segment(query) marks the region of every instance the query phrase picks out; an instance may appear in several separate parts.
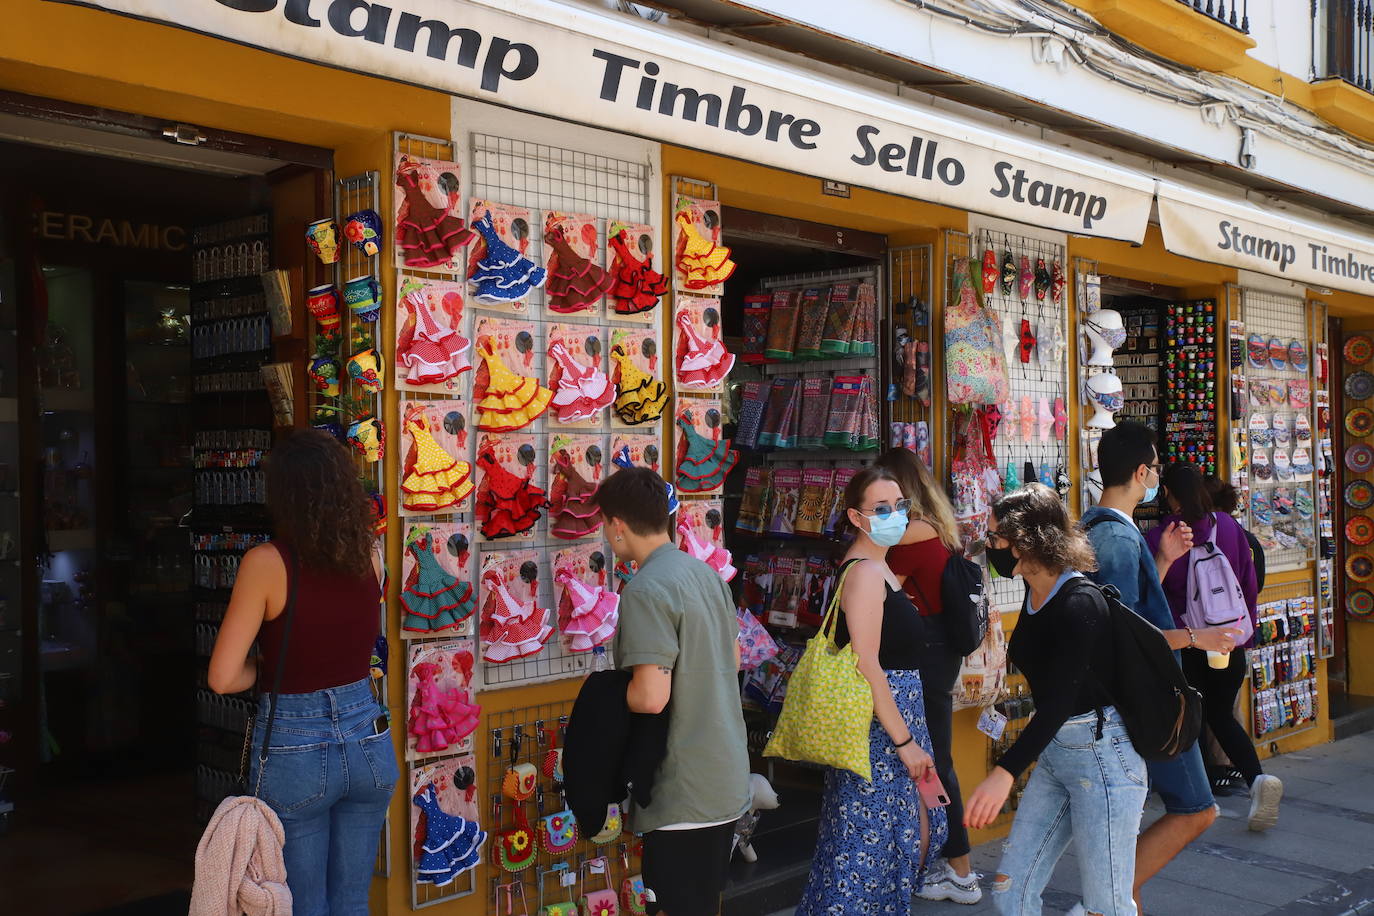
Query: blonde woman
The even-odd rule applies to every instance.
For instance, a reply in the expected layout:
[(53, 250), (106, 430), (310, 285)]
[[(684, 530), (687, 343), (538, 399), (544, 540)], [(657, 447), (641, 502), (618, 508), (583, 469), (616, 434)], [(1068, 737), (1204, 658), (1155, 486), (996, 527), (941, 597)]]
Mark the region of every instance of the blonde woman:
[(949, 836), (942, 850), (944, 864), (935, 868), (918, 897), (929, 900), (949, 900), (963, 904), (975, 904), (983, 895), (969, 861), (970, 843), (963, 821), (962, 797), (952, 758), (953, 690), (959, 675), (962, 657), (947, 645), (942, 617), (941, 582), (947, 562), (961, 547), (951, 503), (928, 469), (911, 450), (899, 448), (886, 451), (876, 463), (894, 476), (910, 506), (907, 528), (899, 544), (888, 551), (887, 563), (924, 620), (924, 640), (919, 667), (929, 732), (937, 771), (949, 797)]

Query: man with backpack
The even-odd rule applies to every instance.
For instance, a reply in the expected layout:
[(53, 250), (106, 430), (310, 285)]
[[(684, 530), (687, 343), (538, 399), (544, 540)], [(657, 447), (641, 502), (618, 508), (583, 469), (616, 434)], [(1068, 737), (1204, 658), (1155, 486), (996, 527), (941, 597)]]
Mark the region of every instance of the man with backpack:
[[(1152, 551), (1131, 516), (1136, 506), (1155, 497), (1159, 487), (1160, 469), (1153, 430), (1128, 420), (1105, 432), (1098, 446), (1098, 463), (1103, 489), (1099, 504), (1083, 514), (1081, 522), (1095, 551), (1100, 568), (1090, 576), (1101, 585), (1116, 587), (1122, 604), (1162, 631), (1171, 649), (1192, 648), (1229, 653), (1235, 646), (1236, 630), (1227, 627), (1177, 628), (1161, 584), (1173, 562), (1192, 548), (1191, 529), (1177, 522), (1163, 530), (1157, 551)], [(1139, 906), (1141, 887), (1213, 823), (1218, 813), (1200, 751), (1195, 740), (1172, 760), (1148, 762), (1151, 785), (1164, 801), (1166, 814), (1144, 831), (1137, 842), (1134, 895)]]

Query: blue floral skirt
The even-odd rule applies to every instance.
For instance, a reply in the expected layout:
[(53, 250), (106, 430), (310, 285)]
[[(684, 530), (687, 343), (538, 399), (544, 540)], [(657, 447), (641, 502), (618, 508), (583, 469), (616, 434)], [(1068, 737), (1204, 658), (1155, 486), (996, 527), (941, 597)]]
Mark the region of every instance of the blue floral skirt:
[[(817, 846), (809, 877), (795, 916), (855, 916), (859, 914), (910, 914), (912, 894), (920, 889), (934, 852), (942, 848), (949, 832), (944, 808), (928, 809), (929, 834), (924, 854), (921, 845), (920, 795), (885, 730), (875, 717), (870, 732), (872, 783), (846, 770), (827, 770)], [(894, 699), (917, 742), (929, 753), (933, 752), (926, 724), (919, 671), (890, 671), (886, 672)]]

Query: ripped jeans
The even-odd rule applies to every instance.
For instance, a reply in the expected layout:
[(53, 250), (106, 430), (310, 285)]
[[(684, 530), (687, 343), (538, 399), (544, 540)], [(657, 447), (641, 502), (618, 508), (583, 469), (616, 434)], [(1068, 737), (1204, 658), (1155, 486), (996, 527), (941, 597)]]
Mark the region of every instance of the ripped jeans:
[(1071, 840), (1075, 844), (1082, 884), (1083, 903), (1087, 913), (1108, 916), (1136, 916), (1132, 894), (1137, 835), (1148, 790), (1147, 765), (1133, 747), (1120, 716), (1113, 707), (1105, 707), (1101, 739), (1096, 737), (1097, 714), (1089, 713), (1073, 717), (1064, 724), (1041, 755), (1020, 802), (991, 894), (1002, 916), (1038, 916), (1042, 911), (1042, 893)]

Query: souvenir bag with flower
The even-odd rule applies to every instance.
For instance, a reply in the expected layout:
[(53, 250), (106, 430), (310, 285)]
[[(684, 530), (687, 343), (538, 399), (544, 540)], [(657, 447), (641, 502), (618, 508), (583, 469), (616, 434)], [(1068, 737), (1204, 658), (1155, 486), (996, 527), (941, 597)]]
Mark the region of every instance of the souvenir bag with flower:
[[(565, 863), (560, 862), (547, 869), (541, 869), (538, 876), (540, 905), (537, 916), (580, 916), (578, 904), (572, 899), (571, 882), (568, 876), (570, 867)], [(555, 877), (559, 879), (561, 885), (568, 886), (568, 900), (552, 903), (545, 903), (545, 885), (547, 878)]]
[[(620, 916), (617, 895), (613, 887), (608, 859), (603, 855), (588, 860), (582, 864), (581, 880), (582, 884), (579, 904), (582, 916)], [(606, 886), (602, 889), (589, 891), (587, 887), (589, 874), (594, 884), (598, 875)]]
[(529, 825), (523, 802), (514, 802), (514, 826), (498, 831), (495, 847), (496, 864), (505, 872), (517, 873), (532, 867), (536, 862), (538, 850), (535, 836)]
[(1005, 403), (1009, 397), (1009, 384), (1000, 325), (995, 316), (980, 300), (980, 291), (972, 281), (968, 258), (958, 258), (955, 263), (956, 297), (948, 305), (945, 315), (945, 347), (948, 400), (951, 405), (984, 405)]
[(637, 874), (626, 878), (622, 883), (621, 890), (621, 903), (624, 912), (630, 916), (647, 916), (647, 900), (644, 882), (642, 874)]
[(571, 811), (565, 810), (541, 817), (537, 829), (539, 843), (546, 853), (556, 857), (567, 854), (576, 846), (579, 836), (577, 825)]
[(592, 843), (603, 846), (611, 844), (620, 837), (623, 831), (623, 820), (620, 806), (614, 802), (608, 805), (606, 820), (600, 832), (591, 837)]

